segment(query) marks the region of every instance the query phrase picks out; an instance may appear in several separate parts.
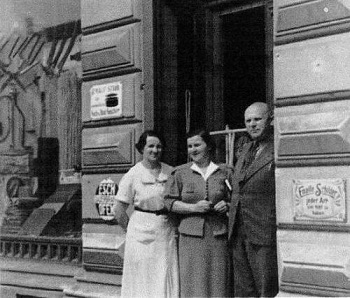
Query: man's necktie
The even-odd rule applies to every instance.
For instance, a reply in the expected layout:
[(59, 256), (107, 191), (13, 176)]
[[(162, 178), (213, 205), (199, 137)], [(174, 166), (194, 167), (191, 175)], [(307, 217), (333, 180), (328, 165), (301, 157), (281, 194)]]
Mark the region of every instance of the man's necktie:
[(251, 147), (247, 153), (245, 157), (245, 160), (243, 165), (242, 170), (246, 171), (250, 165), (251, 165), (255, 158), (259, 147), (259, 143), (258, 142), (254, 142)]

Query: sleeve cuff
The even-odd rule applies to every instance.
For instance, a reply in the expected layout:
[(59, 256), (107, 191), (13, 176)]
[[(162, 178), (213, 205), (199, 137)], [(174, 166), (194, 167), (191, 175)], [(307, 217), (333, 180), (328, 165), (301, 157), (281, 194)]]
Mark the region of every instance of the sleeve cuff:
[(171, 212), (172, 210), (173, 205), (176, 200), (177, 202), (177, 199), (173, 198), (169, 198), (165, 200), (164, 204), (165, 208), (169, 211), (167, 212)]

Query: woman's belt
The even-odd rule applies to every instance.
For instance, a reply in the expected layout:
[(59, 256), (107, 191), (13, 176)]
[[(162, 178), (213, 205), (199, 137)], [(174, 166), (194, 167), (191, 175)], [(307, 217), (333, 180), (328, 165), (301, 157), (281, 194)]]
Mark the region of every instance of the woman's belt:
[(147, 210), (140, 208), (136, 206), (134, 206), (134, 210), (147, 213), (152, 213), (158, 215), (164, 215), (169, 213), (167, 209), (165, 208), (158, 210)]
[[(169, 214), (169, 211), (165, 208), (158, 210), (148, 210), (140, 208), (136, 206), (134, 206), (134, 210), (135, 210), (140, 212), (151, 213), (158, 215), (165, 215)], [(212, 208), (211, 209), (204, 213), (196, 213), (182, 214), (185, 216), (192, 216), (197, 215), (195, 216), (202, 215), (218, 215), (222, 214), (216, 211)]]

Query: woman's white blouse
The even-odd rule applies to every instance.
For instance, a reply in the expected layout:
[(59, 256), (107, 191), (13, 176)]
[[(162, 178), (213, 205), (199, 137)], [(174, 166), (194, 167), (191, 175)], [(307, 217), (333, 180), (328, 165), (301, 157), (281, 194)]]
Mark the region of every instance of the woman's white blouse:
[(122, 202), (136, 206), (144, 210), (161, 210), (164, 206), (164, 194), (165, 184), (173, 168), (165, 163), (161, 163), (161, 172), (157, 178), (139, 161), (135, 166), (130, 169), (122, 178), (119, 184), (119, 188), (117, 194), (116, 199)]

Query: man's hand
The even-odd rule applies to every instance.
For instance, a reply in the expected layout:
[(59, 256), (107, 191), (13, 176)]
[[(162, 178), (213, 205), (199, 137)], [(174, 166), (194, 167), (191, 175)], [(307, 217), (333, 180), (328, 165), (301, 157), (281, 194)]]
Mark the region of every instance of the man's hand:
[(214, 206), (214, 210), (219, 213), (224, 213), (228, 211), (228, 206), (227, 202), (226, 202), (223, 200), (219, 202)]

